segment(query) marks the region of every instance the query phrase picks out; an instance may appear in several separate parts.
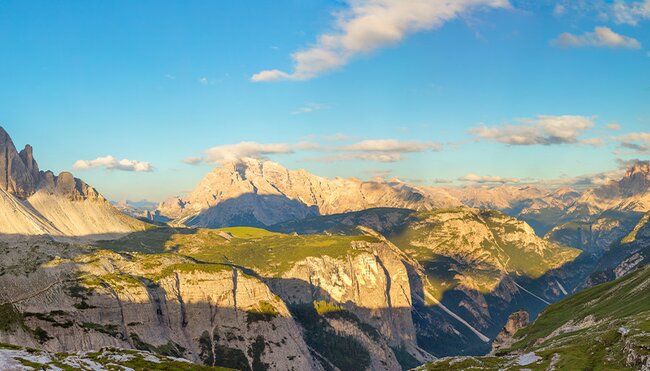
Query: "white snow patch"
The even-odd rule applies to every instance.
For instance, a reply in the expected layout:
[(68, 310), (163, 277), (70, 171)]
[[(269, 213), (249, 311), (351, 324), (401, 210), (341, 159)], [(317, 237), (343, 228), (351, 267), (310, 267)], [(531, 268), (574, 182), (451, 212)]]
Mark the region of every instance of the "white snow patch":
[(543, 359), (541, 358), (543, 357), (538, 356), (533, 352), (532, 352), (521, 355), (517, 360), (517, 364), (521, 366), (526, 366), (537, 362)]

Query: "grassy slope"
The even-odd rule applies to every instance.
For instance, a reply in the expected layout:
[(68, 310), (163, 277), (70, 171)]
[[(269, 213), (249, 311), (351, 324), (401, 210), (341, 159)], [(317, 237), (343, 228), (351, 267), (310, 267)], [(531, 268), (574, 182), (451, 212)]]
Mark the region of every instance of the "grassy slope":
[(489, 293), (502, 277), (503, 272), (485, 265), (478, 269), (471, 264), (465, 264), (451, 256), (447, 256), (446, 251), (454, 251), (455, 243), (459, 240), (467, 240), (472, 231), (468, 231), (468, 236), (453, 229), (447, 234), (445, 223), (437, 221), (436, 215), (447, 214), (457, 214), (464, 222), (483, 224), (496, 239), (492, 241), (483, 240), (482, 252), (508, 262), (506, 267), (508, 271), (532, 278), (538, 278), (548, 271), (576, 258), (579, 254), (578, 250), (550, 243), (543, 255), (531, 259), (531, 254), (515, 243), (505, 241), (500, 236), (510, 233), (521, 232), (519, 223), (502, 213), (494, 211), (484, 211), (479, 214), (463, 209), (445, 209), (428, 212), (421, 212), (414, 215), (407, 224), (389, 238), (393, 243), (427, 268), (430, 282), (442, 292), (456, 285), (454, 272), (449, 270), (449, 266), (453, 265), (459, 268), (463, 274), (471, 275), (477, 281), (482, 292)]
[[(194, 259), (198, 263), (231, 264), (247, 268), (266, 276), (278, 276), (289, 269), (296, 263), (308, 257), (325, 256), (336, 258), (360, 254), (363, 250), (355, 249), (353, 245), (358, 242), (379, 242), (378, 238), (367, 236), (288, 235), (251, 227), (232, 227), (220, 229), (178, 229), (162, 228), (140, 234), (133, 234), (121, 240), (100, 242), (98, 247), (118, 252), (136, 252), (144, 254), (176, 254)], [(208, 268), (209, 264), (195, 266)], [(150, 258), (155, 260), (155, 255)]]
[(511, 349), (503, 350), (500, 357), (454, 358), (444, 359), (426, 366), (427, 370), (446, 370), (465, 369), (470, 366), (480, 366), (484, 369), (519, 369), (517, 354), (521, 354), (533, 352), (541, 358), (538, 362), (524, 367), (535, 370), (545, 370), (553, 363), (557, 369), (582, 370), (630, 370), (639, 368), (637, 364), (629, 364), (626, 358), (632, 352), (638, 356), (650, 356), (650, 265), (618, 280), (590, 288), (548, 307), (532, 325), (519, 331), (516, 335), (516, 340)]

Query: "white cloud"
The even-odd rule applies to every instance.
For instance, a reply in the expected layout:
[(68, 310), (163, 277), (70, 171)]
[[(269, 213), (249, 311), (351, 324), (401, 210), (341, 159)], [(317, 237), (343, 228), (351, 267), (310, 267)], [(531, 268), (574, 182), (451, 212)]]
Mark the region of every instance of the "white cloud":
[(302, 141), (297, 143), (293, 146), (297, 149), (304, 150), (314, 150), (322, 148), (320, 147), (322, 146), (318, 143), (309, 141)]
[(288, 144), (262, 144), (254, 142), (239, 142), (241, 143), (217, 146), (204, 151), (204, 157), (189, 157), (184, 160), (185, 163), (190, 164), (206, 163), (215, 164), (222, 164), (228, 162), (238, 161), (244, 158), (251, 158), (262, 159), (271, 154), (286, 154), (294, 152)]
[(289, 73), (275, 69), (262, 71), (252, 76), (251, 80), (255, 82), (265, 82), (283, 80), (304, 80), (313, 78), (323, 73), (345, 65), (355, 56), (369, 53), (381, 48), (398, 43), (410, 34), (434, 29), (449, 21), (478, 8), (510, 8), (508, 0), (383, 0), (349, 0), (349, 9), (337, 13), (333, 31), (319, 36), (316, 43), (311, 48), (293, 53), (294, 71)]
[(624, 24), (637, 25), (642, 20), (650, 19), (650, 0), (638, 1), (630, 3), (620, 0), (616, 0), (612, 5), (612, 12), (615, 21), (620, 24)]
[(289, 79), (291, 76), (283, 71), (277, 70), (266, 70), (253, 75), (251, 78), (251, 81), (256, 82), (269, 82), (273, 81)]
[(310, 113), (320, 110), (326, 109), (329, 108), (325, 105), (318, 103), (308, 103), (306, 104), (295, 111), (292, 112), (293, 115), (296, 115)]
[(636, 153), (650, 153), (650, 132), (637, 132), (613, 138), (615, 140), (620, 142), (620, 146), (626, 149), (630, 149)]
[(442, 149), (442, 145), (434, 142), (402, 141), (391, 139), (381, 139), (377, 140), (364, 140), (349, 145), (326, 147), (322, 151), (340, 153), (336, 155), (305, 159), (309, 161), (330, 162), (335, 161), (358, 160), (387, 163), (400, 161), (406, 159), (402, 154), (409, 153), (432, 151), (438, 151)]
[(358, 160), (374, 162), (391, 163), (400, 161), (404, 159), (400, 153), (347, 153), (338, 155), (328, 156), (313, 158), (308, 158), (304, 159), (305, 161), (322, 162), (348, 161), (353, 160)]
[(554, 15), (559, 16), (564, 15), (566, 11), (566, 6), (562, 4), (556, 4), (555, 8), (554, 6), (554, 12), (553, 10)]
[(621, 129), (621, 125), (617, 123), (613, 122), (614, 123), (610, 123), (606, 125), (605, 124), (605, 128), (609, 129), (610, 130), (619, 130)]
[(497, 127), (492, 127), (482, 126), (470, 129), (469, 132), (478, 138), (512, 145), (546, 145), (570, 143), (578, 143), (580, 135), (585, 131), (594, 127), (593, 119), (585, 116), (573, 116), (569, 115), (557, 116), (540, 115), (535, 119), (518, 119), (519, 125), (508, 124)]
[(193, 157), (188, 157), (183, 160), (184, 163), (192, 165), (195, 165), (200, 163), (203, 162), (203, 158), (199, 157), (191, 156)]
[(384, 139), (382, 140), (366, 140), (346, 146), (342, 147), (343, 150), (351, 151), (374, 152), (421, 152), (429, 150), (437, 151), (441, 149), (441, 145), (438, 143), (432, 143), (412, 141), (401, 141), (390, 139)]
[(562, 33), (559, 37), (552, 41), (552, 44), (561, 47), (600, 47), (619, 48), (638, 49), (642, 47), (639, 41), (633, 38), (621, 35), (606, 27), (596, 27), (593, 32), (587, 32), (581, 35), (577, 35), (570, 33)]
[(605, 145), (605, 141), (603, 139), (599, 138), (588, 138), (590, 139), (585, 139), (580, 141), (579, 143), (585, 145), (593, 146), (598, 147)]
[(458, 179), (459, 180), (464, 182), (483, 183), (498, 183), (502, 184), (509, 183), (518, 183), (521, 181), (516, 178), (506, 178), (498, 176), (492, 176), (478, 175), (474, 173), (470, 173)]
[(73, 170), (86, 170), (94, 168), (104, 168), (108, 170), (133, 171), (134, 172), (153, 172), (153, 166), (148, 162), (125, 159), (119, 160), (111, 156), (106, 156), (104, 157), (99, 157), (93, 160), (78, 160), (73, 165)]

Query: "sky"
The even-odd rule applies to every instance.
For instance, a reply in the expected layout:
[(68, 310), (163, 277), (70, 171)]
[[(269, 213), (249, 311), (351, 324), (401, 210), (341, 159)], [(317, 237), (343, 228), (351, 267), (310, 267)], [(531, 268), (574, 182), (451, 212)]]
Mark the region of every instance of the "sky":
[(324, 177), (395, 178), (422, 185), (451, 186), (511, 184), (570, 185), (599, 184), (634, 159), (650, 158), (650, 1), (412, 0), (135, 1), (0, 1), (0, 122), (20, 148), (29, 142), (42, 170), (71, 171), (113, 200), (159, 200), (189, 192), (212, 168), (243, 157), (268, 158), (292, 169), (304, 169)]

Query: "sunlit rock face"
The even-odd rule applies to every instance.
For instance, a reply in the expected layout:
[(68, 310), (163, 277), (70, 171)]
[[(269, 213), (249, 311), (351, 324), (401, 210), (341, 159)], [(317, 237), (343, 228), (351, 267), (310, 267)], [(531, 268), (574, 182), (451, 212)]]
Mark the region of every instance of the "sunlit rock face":
[(315, 176), (303, 170), (289, 170), (274, 162), (251, 159), (242, 159), (241, 161), (228, 163), (216, 168), (203, 179), (187, 197), (170, 199), (160, 204), (159, 209), (162, 215), (172, 217), (187, 225), (205, 227), (219, 227), (231, 225), (245, 225), (262, 226), (319, 215), (325, 215), (366, 209), (374, 207), (393, 207), (417, 209), (430, 209), (436, 207), (459, 206), (459, 201), (449, 197), (438, 197), (431, 193), (399, 183), (392, 183), (380, 181), (365, 182), (357, 179), (331, 179)]
[[(109, 347), (146, 350), (165, 355), (183, 357), (200, 364), (248, 369), (257, 364), (272, 370), (301, 369), (324, 370), (323, 362), (343, 365), (340, 353), (329, 351), (320, 342), (326, 333), (327, 341), (351, 343), (363, 354), (345, 356), (351, 359), (364, 356), (368, 363), (363, 365), (373, 370), (402, 370), (396, 355), (398, 350), (420, 364), (433, 357), (418, 347), (412, 318), (409, 276), (398, 251), (385, 242), (369, 237), (362, 237), (347, 246), (341, 245), (337, 254), (306, 249), (308, 255), (280, 268), (268, 268), (253, 257), (232, 255), (228, 263), (200, 263), (184, 254), (204, 257), (218, 247), (253, 243), (261, 249), (268, 249), (265, 239), (258, 241), (234, 232), (187, 231), (186, 240), (170, 238), (170, 245), (178, 246), (180, 254), (166, 253), (162, 247), (159, 253), (90, 252), (83, 247), (58, 243), (44, 238), (21, 242), (13, 241), (1, 247), (7, 254), (0, 267), (0, 298), (13, 298), (1, 308), (14, 319), (8, 328), (0, 331), (0, 341), (45, 349), (52, 352), (94, 350)], [(277, 234), (251, 229), (242, 233), (261, 233), (272, 238), (281, 238), (290, 244), (299, 244), (303, 237)], [(305, 321), (305, 309), (319, 326), (305, 330), (314, 321)], [(192, 244), (192, 242), (210, 235), (213, 242)], [(143, 233), (143, 240), (134, 241), (134, 247), (152, 237)], [(109, 245), (118, 248), (127, 242), (119, 242)], [(322, 360), (321, 352), (329, 357), (327, 361)]]
[(575, 214), (584, 218), (601, 213), (607, 210), (613, 210), (623, 212), (639, 212), (643, 213), (650, 210), (650, 162), (640, 161), (629, 168), (626, 172), (623, 178), (618, 181), (612, 181), (600, 187), (588, 190), (567, 210), (568, 215)]
[(68, 172), (62, 172), (58, 176), (50, 171), (40, 171), (33, 155), (33, 148), (28, 145), (19, 154), (9, 136), (0, 126), (0, 233), (17, 236), (26, 235), (41, 235), (94, 238), (109, 238), (136, 230), (143, 230), (145, 224), (124, 215), (113, 208), (99, 192), (92, 187)]

